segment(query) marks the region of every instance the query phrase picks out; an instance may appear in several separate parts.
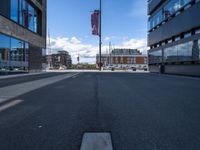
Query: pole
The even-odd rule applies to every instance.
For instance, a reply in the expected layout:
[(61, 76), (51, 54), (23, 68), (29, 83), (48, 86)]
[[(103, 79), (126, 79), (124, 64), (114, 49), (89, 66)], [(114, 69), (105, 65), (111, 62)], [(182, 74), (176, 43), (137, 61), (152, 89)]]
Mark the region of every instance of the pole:
[(100, 1), (100, 5), (99, 16), (100, 14), (99, 19), (99, 51), (100, 65), (100, 72), (102, 67), (101, 65), (102, 65), (101, 61), (102, 63), (101, 58), (101, 50), (102, 46), (101, 48), (102, 44), (102, 36), (101, 29), (102, 21), (101, 23), (102, 19), (102, 4), (101, 0)]

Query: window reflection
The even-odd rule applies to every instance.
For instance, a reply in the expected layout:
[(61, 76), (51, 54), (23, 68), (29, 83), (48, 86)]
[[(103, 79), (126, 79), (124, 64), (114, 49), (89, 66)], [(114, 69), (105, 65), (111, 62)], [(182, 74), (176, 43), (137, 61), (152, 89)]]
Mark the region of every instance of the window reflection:
[(11, 0), (11, 11), (12, 9), (10, 16), (11, 14), (11, 19), (16, 22), (18, 22), (19, 17), (18, 12), (19, 9), (18, 0)]
[(13, 61), (23, 61), (23, 57), (24, 47), (24, 42), (21, 41), (13, 38), (11, 38), (11, 45), (10, 56), (10, 60)]
[(193, 42), (188, 42), (183, 44), (182, 44), (171, 47), (164, 49), (164, 61), (167, 62), (183, 61), (188, 61), (192, 60), (192, 52)]
[(28, 43), (26, 43), (20, 40), (10, 37), (0, 34), (0, 70), (11, 70), (15, 69), (22, 70), (27, 69), (28, 65), (28, 51), (29, 47)]
[(162, 61), (162, 50), (156, 50), (158, 51), (149, 52), (149, 62), (152, 63), (161, 63)]
[(8, 60), (9, 58), (10, 44), (10, 40), (7, 36), (1, 35), (0, 36), (0, 42), (1, 40), (0, 45), (0, 61)]
[(31, 31), (39, 33), (37, 30), (38, 22), (38, 12), (37, 12), (38, 10), (36, 9), (25, 0), (11, 0), (11, 19), (16, 22), (31, 30)]
[(166, 19), (170, 18), (170, 17), (178, 11), (185, 6), (190, 2), (192, 1), (190, 0), (169, 0), (169, 2), (159, 11), (149, 19), (149, 26), (148, 24), (149, 30), (150, 30), (157, 26), (158, 25)]

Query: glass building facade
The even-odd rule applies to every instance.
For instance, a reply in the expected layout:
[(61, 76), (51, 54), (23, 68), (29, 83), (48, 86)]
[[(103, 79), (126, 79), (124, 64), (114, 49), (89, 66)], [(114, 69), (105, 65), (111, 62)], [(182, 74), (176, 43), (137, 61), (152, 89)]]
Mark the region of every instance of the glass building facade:
[(9, 73), (10, 71), (14, 72), (19, 70), (20, 72), (29, 71), (33, 72), (42, 70), (42, 50), (46, 48), (46, 0), (0, 0), (0, 75)]
[(40, 34), (40, 31), (38, 27), (42, 26), (40, 25), (38, 20), (42, 18), (41, 17), (38, 9), (34, 8), (28, 1), (24, 0), (11, 0), (10, 3), (11, 7), (10, 12), (10, 19), (11, 19), (17, 23), (34, 32)]
[[(199, 13), (200, 11), (200, 0), (149, 0), (148, 3), (149, 26), (148, 27), (148, 45), (150, 48), (148, 52), (149, 60), (149, 68), (154, 72), (173, 73), (171, 72), (178, 74), (182, 72), (190, 74), (194, 73), (200, 75), (200, 21), (199, 23), (200, 17)], [(199, 64), (199, 72), (193, 69), (198, 67)], [(193, 66), (190, 71), (189, 66)], [(180, 67), (181, 69), (177, 68)]]
[(1, 34), (0, 35), (0, 70), (27, 70), (28, 68), (28, 54), (29, 44), (25, 42), (18, 39)]
[(183, 8), (186, 8), (187, 4), (188, 6), (192, 0), (167, 0), (169, 1), (153, 15), (149, 18), (148, 27), (149, 30), (151, 30), (158, 26), (160, 24), (166, 21), (173, 15), (174, 15), (178, 12)]

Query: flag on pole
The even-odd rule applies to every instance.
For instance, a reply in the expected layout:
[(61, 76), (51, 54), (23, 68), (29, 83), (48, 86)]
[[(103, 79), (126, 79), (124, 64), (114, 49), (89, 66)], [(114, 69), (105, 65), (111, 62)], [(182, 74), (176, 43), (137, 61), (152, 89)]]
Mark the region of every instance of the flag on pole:
[(92, 34), (95, 35), (99, 35), (99, 10), (95, 10), (92, 14), (91, 16), (91, 20)]

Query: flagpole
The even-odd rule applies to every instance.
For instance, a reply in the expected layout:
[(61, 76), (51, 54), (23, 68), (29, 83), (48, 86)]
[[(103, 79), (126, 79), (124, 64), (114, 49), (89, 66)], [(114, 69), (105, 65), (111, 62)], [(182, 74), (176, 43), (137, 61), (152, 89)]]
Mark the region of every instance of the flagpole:
[(102, 4), (101, 0), (100, 1), (100, 5), (99, 16), (100, 14), (99, 19), (99, 52), (100, 64), (100, 68), (99, 68), (101, 72), (102, 65), (102, 63), (101, 59), (102, 59), (101, 55), (102, 41), (102, 35), (101, 31), (102, 19)]

